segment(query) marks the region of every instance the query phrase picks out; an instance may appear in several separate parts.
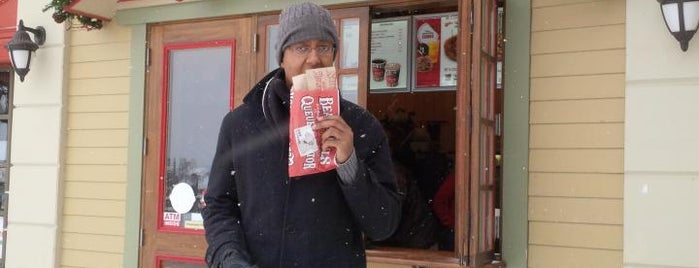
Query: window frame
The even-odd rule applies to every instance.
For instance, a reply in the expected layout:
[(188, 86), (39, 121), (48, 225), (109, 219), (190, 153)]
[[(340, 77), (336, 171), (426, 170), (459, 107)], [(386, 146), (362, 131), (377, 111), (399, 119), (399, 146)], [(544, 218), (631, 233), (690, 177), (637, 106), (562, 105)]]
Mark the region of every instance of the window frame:
[(7, 81), (8, 93), (8, 108), (6, 114), (0, 114), (0, 121), (7, 121), (7, 134), (6, 157), (5, 161), (0, 163), (0, 168), (5, 168), (5, 180), (1, 198), (2, 206), (5, 208), (0, 213), (3, 218), (2, 227), (2, 240), (0, 245), (2, 249), (0, 252), (0, 267), (5, 267), (6, 253), (7, 249), (6, 245), (7, 237), (7, 232), (9, 196), (10, 175), (11, 161), (11, 143), (13, 102), (14, 84), (14, 71), (8, 66), (0, 66), (0, 73), (7, 73), (8, 77)]
[[(480, 142), (480, 125), (481, 117), (480, 108), (481, 88), (480, 67), (482, 55), (481, 46), (483, 30), (482, 13), (484, 9), (480, 0), (456, 0), (459, 25), (470, 25), (471, 27), (461, 27), (462, 35), (458, 43), (458, 81), (471, 81), (471, 83), (456, 83), (456, 122), (463, 122), (456, 126), (456, 140), (455, 147), (457, 158), (455, 159), (456, 191), (456, 209), (455, 247), (454, 251), (437, 251), (433, 250), (393, 247), (375, 247), (366, 250), (368, 262), (418, 266), (441, 267), (480, 267), (492, 260), (493, 250), (476, 251), (480, 244), (493, 245), (494, 241), (486, 242), (482, 239), (493, 239), (489, 236), (480, 235), (483, 227), (481, 216), (485, 215), (494, 217), (494, 213), (483, 213), (486, 204), (480, 200), (481, 188), (485, 187), (479, 180), (481, 173), (481, 159), (485, 153)], [(277, 14), (265, 14), (257, 18), (257, 35), (259, 39), (257, 61), (257, 78), (266, 74), (266, 57), (268, 48), (267, 27), (276, 23)], [(391, 1), (383, 2), (375, 1), (359, 4), (343, 4), (326, 7), (333, 13), (338, 12), (345, 8), (361, 7), (402, 8), (435, 4), (428, 0), (415, 0), (411, 1)], [(360, 62), (360, 66), (364, 66), (359, 77), (363, 82), (359, 85), (366, 85), (370, 75), (367, 65), (369, 61), (368, 54), (365, 63)], [(359, 104), (365, 107), (369, 92), (368, 86), (364, 87), (360, 86), (360, 99)], [(368, 51), (369, 37), (360, 37), (360, 51)], [(361, 28), (360, 33), (363, 36), (369, 35), (371, 29)], [(487, 72), (487, 79), (494, 78), (494, 69)], [(361, 21), (360, 26), (374, 22), (367, 16), (367, 22)], [(482, 81), (495, 87), (495, 81)], [(488, 48), (492, 50), (493, 44), (488, 42)], [(492, 126), (493, 122), (488, 122), (488, 127)], [(475, 69), (470, 66), (480, 66)]]

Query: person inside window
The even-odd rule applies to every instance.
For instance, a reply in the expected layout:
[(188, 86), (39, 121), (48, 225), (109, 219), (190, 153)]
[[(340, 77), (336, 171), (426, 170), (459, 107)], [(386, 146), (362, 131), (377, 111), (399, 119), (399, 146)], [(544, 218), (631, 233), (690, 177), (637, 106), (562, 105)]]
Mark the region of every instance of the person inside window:
[(439, 240), (439, 250), (453, 250), (454, 246), (455, 211), (455, 174), (452, 170), (443, 181), (434, 197), (433, 207), (435, 214), (445, 228), (441, 232)]
[(366, 267), (366, 261), (363, 234), (374, 240), (383, 240), (393, 233), (400, 220), (401, 209), (389, 146), (381, 125), (368, 111), (344, 99), (340, 103), (340, 116), (321, 117), (315, 123), (315, 128), (324, 130), (321, 149), (335, 148), (338, 167), (332, 171), (292, 178), (288, 177), (289, 131), (289, 99), (292, 77), (311, 69), (333, 66), (338, 44), (337, 32), (329, 11), (313, 3), (291, 4), (280, 13), (277, 59), (281, 67), (271, 72), (254, 86), (241, 105), (226, 115), (222, 122), (205, 198), (206, 206), (202, 212), (208, 247), (205, 260), (210, 267)]

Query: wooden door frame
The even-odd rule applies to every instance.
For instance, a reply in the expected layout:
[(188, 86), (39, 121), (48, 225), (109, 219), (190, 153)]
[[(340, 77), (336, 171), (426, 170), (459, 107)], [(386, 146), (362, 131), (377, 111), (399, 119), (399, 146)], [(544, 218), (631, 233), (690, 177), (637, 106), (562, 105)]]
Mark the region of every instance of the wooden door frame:
[(263, 78), (270, 70), (266, 70), (267, 66), (267, 51), (274, 48), (267, 47), (268, 43), (267, 28), (272, 25), (277, 24), (279, 14), (269, 14), (263, 15), (256, 16), (256, 22), (255, 26), (256, 36), (257, 41), (255, 45), (256, 45), (256, 64), (254, 80), (259, 80)]
[[(150, 54), (146, 75), (144, 129), (146, 139), (141, 180), (142, 187), (141, 196), (141, 248), (139, 252), (139, 266), (146, 268), (155, 267), (158, 261), (158, 256), (179, 256), (176, 260), (198, 258), (203, 262), (206, 248), (206, 242), (202, 231), (183, 230), (179, 231), (165, 230), (159, 226), (158, 222), (162, 215), (157, 207), (161, 206), (162, 201), (159, 194), (163, 189), (159, 186), (162, 179), (159, 174), (163, 155), (161, 150), (162, 120), (168, 120), (163, 118), (162, 105), (163, 83), (164, 79), (165, 47), (169, 44), (196, 43), (210, 43), (223, 40), (234, 40), (236, 50), (232, 50), (236, 65), (230, 67), (236, 71), (231, 81), (234, 86), (234, 97), (236, 105), (242, 100), (242, 96), (248, 92), (252, 84), (251, 77), (254, 73), (252, 66), (246, 65), (253, 65), (252, 41), (253, 17), (249, 16), (239, 16), (225, 19), (189, 21), (184, 23), (154, 24), (148, 27), (148, 47)], [(232, 29), (230, 24), (237, 24), (246, 29), (235, 29), (239, 32), (223, 31), (219, 29)], [(220, 42), (224, 44), (231, 42)]]
[[(474, 178), (473, 168), (475, 159), (477, 167), (477, 159), (474, 155), (474, 148), (478, 150), (478, 143), (474, 144), (471, 133), (478, 133), (472, 122), (474, 111), (479, 111), (478, 103), (473, 104), (472, 99), (478, 99), (472, 91), (471, 85), (476, 84), (472, 76), (472, 67), (477, 66), (472, 53), (473, 44), (480, 40), (473, 37), (478, 35), (474, 33), (476, 27), (471, 26), (471, 17), (473, 8), (471, 0), (459, 0), (459, 19), (460, 31), (464, 33), (457, 43), (458, 48), (459, 62), (458, 66), (456, 132), (455, 175), (456, 182), (455, 191), (463, 193), (469, 193), (469, 195), (456, 195), (456, 208), (458, 217), (456, 219), (455, 241), (463, 242), (454, 245), (462, 266), (471, 263), (467, 258), (472, 255), (468, 248), (473, 248), (468, 241), (477, 237), (478, 233), (472, 230), (477, 230), (477, 225), (472, 224), (478, 222), (473, 211), (478, 211), (477, 203), (474, 203), (473, 193), (468, 191), (473, 188), (473, 180), (469, 183), (469, 178)], [(467, 215), (459, 215), (460, 212), (466, 212)]]
[[(342, 43), (342, 20), (347, 19), (356, 18), (357, 13), (359, 16), (359, 41), (358, 68), (348, 69), (342, 69), (341, 66), (338, 66), (338, 76), (356, 74), (358, 77), (358, 97), (357, 101), (360, 106), (366, 107), (368, 90), (361, 90), (368, 87), (368, 74), (369, 50), (368, 46), (369, 42), (370, 19), (369, 14), (370, 7), (366, 6), (364, 7), (359, 7), (340, 9), (335, 9), (332, 11), (333, 20), (337, 20), (338, 37)], [(338, 51), (335, 61), (336, 65), (340, 65), (342, 51)]]
[[(494, 239), (486, 232), (493, 229), (494, 221), (491, 226), (481, 226), (484, 219), (493, 219), (492, 211), (488, 211), (490, 203), (482, 203), (483, 192), (492, 192), (490, 197), (494, 199), (495, 189), (486, 184), (494, 180), (493, 174), (494, 168), (494, 132), (495, 122), (494, 118), (495, 90), (496, 39), (495, 41), (496, 28), (485, 28), (491, 26), (497, 27), (496, 23), (497, 17), (497, 3), (493, 0), (463, 0), (471, 2), (472, 17), (471, 40), (472, 44), (470, 53), (471, 61), (471, 78), (470, 83), (471, 117), (470, 144), (470, 158), (468, 170), (470, 174), (469, 188), (470, 217), (468, 250), (470, 267), (479, 267), (489, 264), (492, 259), (493, 249), (489, 248)], [(485, 144), (488, 148), (483, 150), (482, 131), (486, 136)], [(483, 157), (487, 157), (486, 162), (484, 170), (481, 162)], [(490, 20), (484, 22), (483, 13), (489, 13), (485, 18)], [(482, 64), (486, 64), (487, 68), (483, 71)], [(482, 6), (483, 1), (487, 1), (486, 6)], [(482, 91), (485, 86), (487, 92)], [(481, 250), (482, 244), (486, 247)], [(488, 39), (483, 39), (484, 35)], [(483, 212), (487, 215), (482, 216)], [(482, 228), (485, 232), (481, 233)], [(485, 237), (481, 237), (484, 233)]]

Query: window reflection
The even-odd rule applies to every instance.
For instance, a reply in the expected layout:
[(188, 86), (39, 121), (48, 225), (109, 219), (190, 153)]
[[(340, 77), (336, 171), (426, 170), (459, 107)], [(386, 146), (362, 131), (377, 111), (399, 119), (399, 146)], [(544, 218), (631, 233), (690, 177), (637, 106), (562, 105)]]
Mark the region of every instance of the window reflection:
[(0, 114), (6, 114), (8, 113), (9, 105), (9, 88), (7, 85), (0, 83)]
[(279, 68), (279, 64), (277, 61), (276, 48), (279, 42), (278, 37), (279, 26), (280, 25), (277, 24), (268, 26), (267, 35), (267, 41), (268, 39), (267, 48), (267, 72), (269, 72), (278, 68)]
[(359, 25), (359, 19), (355, 18), (350, 19), (343, 19), (341, 23), (342, 27), (342, 41), (341, 52), (342, 54), (340, 58), (341, 63), (340, 67), (345, 69), (350, 68), (358, 68), (359, 50), (359, 45), (355, 45), (359, 43), (360, 28)]
[(7, 161), (7, 157), (8, 149), (7, 151), (8, 141), (8, 121), (6, 120), (0, 120), (0, 162), (5, 162)]

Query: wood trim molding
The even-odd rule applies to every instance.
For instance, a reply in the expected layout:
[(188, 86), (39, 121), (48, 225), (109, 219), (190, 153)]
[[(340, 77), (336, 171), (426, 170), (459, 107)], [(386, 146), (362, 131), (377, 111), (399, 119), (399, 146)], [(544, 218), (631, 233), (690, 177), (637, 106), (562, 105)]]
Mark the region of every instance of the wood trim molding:
[(383, 247), (376, 247), (378, 248), (366, 249), (368, 263), (369, 262), (384, 263), (415, 266), (442, 267), (448, 268), (457, 267), (464, 267), (459, 264), (459, 260), (455, 255), (453, 251), (443, 251), (427, 250), (407, 248)]

